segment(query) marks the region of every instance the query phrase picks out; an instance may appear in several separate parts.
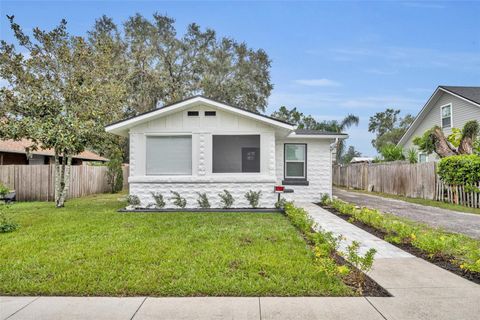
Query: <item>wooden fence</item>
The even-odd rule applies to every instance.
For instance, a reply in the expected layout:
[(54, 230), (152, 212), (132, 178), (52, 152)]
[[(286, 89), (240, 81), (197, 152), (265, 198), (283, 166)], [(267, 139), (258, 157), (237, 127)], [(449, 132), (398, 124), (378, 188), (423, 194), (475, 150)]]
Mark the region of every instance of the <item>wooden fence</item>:
[[(0, 168), (0, 181), (11, 189), (15, 190), (18, 201), (54, 201), (54, 165), (2, 165)], [(106, 177), (107, 167), (103, 166), (80, 165), (71, 167), (70, 187), (69, 189), (68, 198), (73, 198), (80, 197), (92, 194), (109, 192), (111, 187), (108, 185)], [(124, 188), (128, 187), (128, 166), (124, 166), (123, 170), (124, 182)]]
[[(445, 184), (436, 173), (436, 162), (430, 162), (417, 164), (401, 163), (392, 163), (362, 164), (334, 165), (333, 170), (333, 184), (336, 186), (384, 193), (409, 197), (427, 199), (453, 203), (475, 208), (480, 208), (480, 193), (467, 189), (463, 186)], [(480, 181), (477, 186), (480, 190)]]

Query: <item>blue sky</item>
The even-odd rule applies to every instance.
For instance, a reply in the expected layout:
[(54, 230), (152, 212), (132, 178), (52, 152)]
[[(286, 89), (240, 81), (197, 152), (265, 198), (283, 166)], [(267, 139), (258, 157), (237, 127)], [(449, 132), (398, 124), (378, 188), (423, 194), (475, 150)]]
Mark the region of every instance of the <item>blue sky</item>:
[(95, 19), (103, 14), (110, 16), (118, 23), (137, 12), (149, 16), (156, 11), (167, 14), (176, 19), (177, 30), (183, 33), (187, 24), (194, 22), (217, 31), (219, 35), (232, 37), (239, 41), (245, 41), (251, 48), (264, 48), (272, 60), (271, 76), (274, 87), (269, 103), (268, 114), (282, 105), (294, 107), (321, 120), (342, 119), (348, 112), (360, 116), (360, 127), (349, 130), (350, 138), (347, 143), (355, 146), (365, 155), (375, 155), (370, 142), (373, 137), (367, 130), (369, 117), (376, 112), (392, 107), (401, 109), (403, 114), (408, 113), (416, 114), (438, 85), (480, 85), (480, 2), (387, 1), (365, 2), (227, 2), (89, 1), (8, 1), (0, 0), (0, 39), (12, 41), (5, 14), (15, 14), (16, 19), (26, 30), (35, 27), (50, 28), (66, 17), (71, 34), (84, 34), (92, 25)]

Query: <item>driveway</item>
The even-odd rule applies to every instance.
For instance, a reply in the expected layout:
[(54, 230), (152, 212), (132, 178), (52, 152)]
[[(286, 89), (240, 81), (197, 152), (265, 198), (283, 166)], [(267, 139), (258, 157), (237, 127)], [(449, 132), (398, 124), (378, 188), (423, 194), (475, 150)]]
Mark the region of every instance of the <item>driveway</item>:
[(379, 210), (379, 211), (410, 219), (427, 224), (433, 227), (442, 228), (448, 231), (464, 234), (473, 238), (480, 239), (480, 215), (465, 213), (411, 203), (358, 192), (347, 191), (343, 189), (334, 188), (333, 194), (340, 199), (357, 205)]

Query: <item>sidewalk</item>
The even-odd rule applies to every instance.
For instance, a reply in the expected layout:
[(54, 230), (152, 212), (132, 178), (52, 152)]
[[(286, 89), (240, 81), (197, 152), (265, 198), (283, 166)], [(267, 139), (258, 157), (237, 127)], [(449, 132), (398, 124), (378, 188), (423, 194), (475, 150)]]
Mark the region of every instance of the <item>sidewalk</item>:
[(409, 254), (335, 216), (327, 211), (313, 204), (306, 203), (302, 205), (322, 228), (342, 235), (347, 239), (345, 245), (353, 240), (358, 240), (365, 244), (361, 250), (366, 250), (368, 246), (376, 248), (378, 252), (373, 269), (368, 275), (394, 296), (389, 298), (363, 297), (202, 297), (168, 298), (136, 297), (121, 298), (101, 297), (0, 297), (0, 320), (11, 319), (65, 320), (86, 319), (104, 320), (191, 319), (297, 319), (302, 320), (317, 319), (374, 320), (457, 319), (461, 320), (478, 319), (480, 312), (480, 286)]

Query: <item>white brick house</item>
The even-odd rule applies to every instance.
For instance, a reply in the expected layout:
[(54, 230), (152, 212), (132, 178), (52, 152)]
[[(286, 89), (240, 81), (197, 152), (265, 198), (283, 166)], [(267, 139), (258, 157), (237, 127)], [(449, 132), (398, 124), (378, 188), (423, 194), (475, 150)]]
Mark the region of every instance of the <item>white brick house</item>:
[[(332, 194), (332, 168), (331, 147), (338, 139), (345, 139), (348, 135), (308, 130), (296, 130), (291, 124), (259, 114), (202, 97), (197, 96), (107, 126), (105, 131), (130, 138), (130, 163), (129, 194), (138, 195), (144, 207), (154, 202), (151, 192), (161, 192), (166, 200), (171, 196), (170, 191), (178, 191), (187, 201), (187, 208), (197, 208), (198, 192), (206, 192), (212, 207), (221, 207), (218, 194), (225, 189), (232, 193), (235, 199), (234, 207), (249, 207), (248, 203), (244, 196), (248, 190), (263, 191), (259, 206), (272, 208), (277, 198), (273, 186), (283, 185), (295, 192), (283, 195), (289, 200), (304, 201), (319, 201), (321, 193)], [(171, 201), (167, 201), (167, 208), (173, 208)]]

